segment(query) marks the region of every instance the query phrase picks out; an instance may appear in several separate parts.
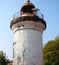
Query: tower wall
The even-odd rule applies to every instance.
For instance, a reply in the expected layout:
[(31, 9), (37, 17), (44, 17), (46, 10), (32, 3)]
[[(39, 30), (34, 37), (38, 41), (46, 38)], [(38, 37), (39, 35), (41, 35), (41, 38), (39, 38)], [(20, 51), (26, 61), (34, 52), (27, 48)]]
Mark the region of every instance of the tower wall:
[(14, 33), (14, 37), (13, 50), (13, 64), (16, 65), (43, 65), (43, 52), (42, 37), (43, 32), (46, 28), (46, 23), (43, 19), (43, 14), (40, 13), (38, 17), (37, 12), (39, 9), (36, 8), (30, 1), (31, 0), (29, 0), (25, 3), (24, 4), (23, 6), (22, 6), (20, 11), (22, 11), (18, 13), (21, 13), (19, 15), (21, 16), (17, 17), (15, 15), (13, 16), (17, 18), (13, 18), (13, 20), (11, 22), (10, 26)]
[(13, 49), (14, 53), (14, 59), (13, 62), (14, 60), (14, 65), (43, 65), (43, 49), (42, 40), (42, 36), (43, 32), (42, 34), (43, 25), (39, 22), (35, 23), (37, 22), (31, 21), (22, 21), (24, 22), (19, 22), (14, 24), (12, 27), (12, 28), (14, 32), (14, 45), (13, 43), (14, 47), (14, 51)]

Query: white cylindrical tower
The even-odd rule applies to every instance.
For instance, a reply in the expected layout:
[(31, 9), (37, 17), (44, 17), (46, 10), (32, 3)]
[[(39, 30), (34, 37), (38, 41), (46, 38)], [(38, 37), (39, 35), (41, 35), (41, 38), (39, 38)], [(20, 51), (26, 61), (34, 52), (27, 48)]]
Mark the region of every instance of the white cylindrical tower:
[(11, 22), (10, 26), (14, 33), (14, 37), (13, 50), (13, 56), (14, 60), (13, 58), (13, 64), (16, 65), (43, 65), (43, 45), (41, 44), (43, 44), (42, 40), (42, 36), (43, 32), (46, 28), (46, 24), (44, 20), (43, 19), (43, 15), (41, 14), (40, 13), (38, 17), (37, 13), (38, 9), (36, 9), (34, 5), (29, 1), (25, 3), (21, 8), (21, 12), (19, 17), (13, 19)]

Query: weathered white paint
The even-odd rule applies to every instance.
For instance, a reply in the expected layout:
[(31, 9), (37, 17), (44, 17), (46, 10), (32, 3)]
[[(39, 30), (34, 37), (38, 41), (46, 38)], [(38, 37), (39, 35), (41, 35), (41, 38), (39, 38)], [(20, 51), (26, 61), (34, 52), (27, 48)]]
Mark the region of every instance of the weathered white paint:
[(40, 23), (42, 22), (36, 21), (30, 21), (26, 20), (28, 21), (17, 22), (16, 24), (13, 24), (12, 29), (14, 32), (20, 29), (20, 30), (23, 29), (30, 29), (28, 28), (32, 29), (35, 29), (41, 31), (42, 33), (45, 28), (45, 24)]
[[(15, 31), (14, 32), (14, 65), (22, 65), (20, 64), (24, 65), (22, 64), (27, 65), (43, 65), (43, 49), (42, 45), (43, 47), (42, 42), (42, 32), (37, 28), (38, 29), (33, 29), (37, 27), (34, 26), (34, 28), (32, 27), (34, 24), (34, 22), (31, 26), (30, 23), (28, 26), (28, 23), (26, 28), (26, 24), (23, 28), (22, 26), (23, 29), (19, 29), (20, 27), (17, 28), (18, 27), (16, 26), (17, 27), (12, 30), (17, 30)], [(16, 24), (14, 25), (20, 25), (16, 23)], [(27, 20), (27, 22), (28, 22), (28, 21)], [(29, 22), (30, 22), (30, 21), (29, 20)], [(13, 27), (14, 27), (14, 26), (13, 25)]]

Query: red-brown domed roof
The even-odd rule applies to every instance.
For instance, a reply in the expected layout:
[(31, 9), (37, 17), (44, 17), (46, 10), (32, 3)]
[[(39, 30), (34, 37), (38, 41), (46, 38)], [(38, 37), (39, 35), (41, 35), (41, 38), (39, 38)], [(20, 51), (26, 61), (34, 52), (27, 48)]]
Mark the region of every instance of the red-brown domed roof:
[(32, 9), (36, 7), (29, 1), (25, 3), (24, 3), (22, 7), (21, 6), (21, 11), (24, 9), (28, 9), (26, 8)]

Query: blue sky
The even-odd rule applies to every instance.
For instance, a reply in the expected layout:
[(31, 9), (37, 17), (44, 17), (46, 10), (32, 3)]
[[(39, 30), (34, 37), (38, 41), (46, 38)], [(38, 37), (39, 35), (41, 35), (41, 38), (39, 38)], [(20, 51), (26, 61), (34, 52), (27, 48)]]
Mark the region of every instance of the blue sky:
[[(18, 11), (19, 11), (23, 3), (27, 1), (28, 0), (0, 0), (0, 52), (1, 50), (4, 51), (7, 55), (10, 60), (12, 58), (13, 50), (13, 33), (10, 28), (10, 23), (13, 18), (13, 14)], [(31, 0), (32, 3), (35, 4), (36, 8), (39, 8), (41, 13), (45, 14), (44, 15), (44, 20), (46, 21), (47, 25), (47, 27), (43, 34), (43, 45), (44, 45), (48, 42), (46, 41), (52, 40), (57, 36), (59, 35), (59, 0)]]

